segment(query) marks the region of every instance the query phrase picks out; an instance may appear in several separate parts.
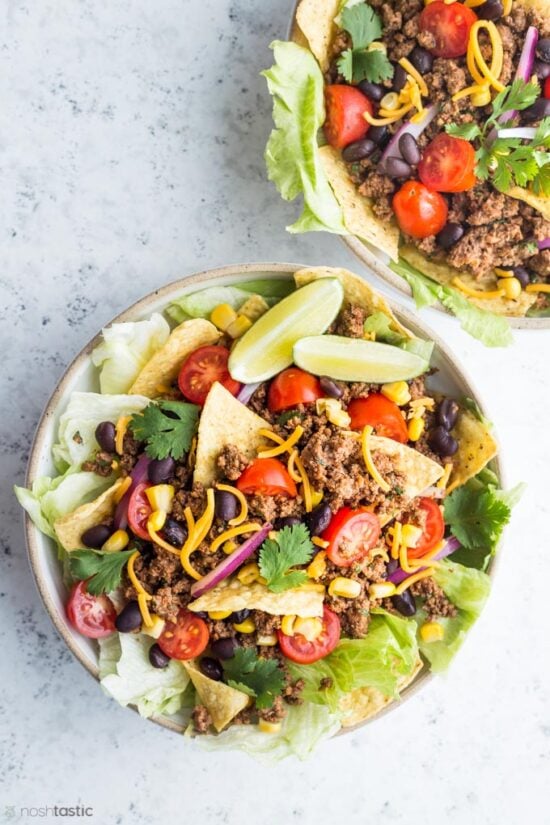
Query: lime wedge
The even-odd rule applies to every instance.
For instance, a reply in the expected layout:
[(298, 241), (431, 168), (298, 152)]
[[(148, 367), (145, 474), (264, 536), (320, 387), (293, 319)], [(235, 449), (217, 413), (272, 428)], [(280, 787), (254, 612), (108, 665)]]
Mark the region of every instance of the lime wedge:
[(293, 349), (295, 342), (308, 336), (320, 336), (332, 323), (340, 310), (343, 299), (343, 287), (336, 278), (322, 278), (296, 290), (261, 316), (233, 347), (229, 360), (229, 370), (232, 377), (241, 383), (253, 383), (269, 379), (293, 363)]
[(391, 345), (360, 339), (355, 339), (334, 335), (322, 335), (302, 338), (294, 346), (294, 361), (297, 366), (316, 375), (326, 375), (336, 379), (372, 383), (385, 383), (411, 379), (425, 372), (430, 364), (418, 355)]

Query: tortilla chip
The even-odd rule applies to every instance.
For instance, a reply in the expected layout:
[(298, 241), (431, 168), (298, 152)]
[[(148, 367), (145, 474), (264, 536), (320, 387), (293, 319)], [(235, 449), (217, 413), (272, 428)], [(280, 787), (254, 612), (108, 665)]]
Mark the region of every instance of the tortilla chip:
[(344, 288), (344, 307), (351, 305), (361, 306), (369, 315), (379, 312), (384, 313), (390, 320), (390, 327), (405, 337), (414, 338), (413, 334), (397, 320), (383, 296), (374, 291), (364, 279), (345, 269), (329, 267), (312, 267), (297, 271), (294, 276), (297, 287), (301, 287), (315, 280), (325, 277), (337, 278)]
[(119, 478), (116, 482), (93, 501), (82, 505), (72, 512), (61, 517), (54, 521), (54, 530), (59, 541), (66, 551), (70, 551), (84, 548), (80, 538), (86, 530), (112, 517), (116, 504), (117, 493), (120, 487), (125, 483), (125, 479)]
[(341, 208), (346, 228), (353, 235), (370, 244), (377, 250), (384, 252), (392, 259), (397, 261), (399, 256), (399, 230), (395, 222), (381, 221), (372, 210), (370, 198), (358, 194), (357, 187), (350, 178), (348, 170), (340, 152), (327, 145), (319, 148), (319, 156), (326, 176)]
[(185, 321), (174, 329), (165, 343), (144, 366), (128, 391), (129, 394), (139, 394), (154, 398), (166, 391), (177, 376), (182, 363), (187, 356), (200, 346), (216, 343), (222, 335), (211, 322), (200, 318)]
[(521, 200), (540, 212), (547, 221), (550, 221), (550, 198), (538, 195), (526, 189), (515, 186), (510, 189), (506, 194), (512, 197)]
[(412, 448), (391, 439), (372, 435), (369, 439), (369, 443), (374, 462), (376, 465), (376, 451), (380, 452), (391, 458), (395, 471), (404, 475), (404, 493), (407, 499), (412, 499), (418, 496), (422, 491), (436, 483), (444, 473), (444, 469), (441, 465)]
[[(342, 720), (342, 728), (348, 728), (357, 725), (376, 715), (385, 707), (395, 701), (390, 697), (384, 696), (380, 691), (374, 688), (366, 687), (355, 690), (344, 696), (340, 702), (340, 708), (344, 713)], [(419, 672), (423, 667), (422, 661), (419, 657), (411, 674), (401, 677), (398, 682), (398, 690), (402, 691), (413, 682)]]
[(320, 65), (323, 72), (328, 69), (330, 60), (329, 58), (332, 41), (337, 31), (334, 20), (340, 10), (341, 0), (302, 0), (296, 11), (296, 21), (310, 48)]
[(219, 732), (228, 725), (235, 716), (248, 706), (251, 698), (246, 694), (229, 686), (222, 682), (213, 680), (204, 675), (197, 667), (193, 660), (182, 662), (194, 686), (202, 704), (206, 707), (210, 714), (214, 727)]
[(269, 308), (269, 306), (262, 296), (254, 294), (244, 302), (238, 311), (239, 315), (244, 315), (252, 321), (254, 322), (266, 312)]
[(459, 448), (453, 459), (453, 468), (447, 489), (447, 493), (461, 486), (480, 472), (498, 452), (498, 446), (489, 428), (488, 424), (479, 420), (470, 410), (462, 410), (452, 434), (459, 444)]
[(305, 618), (322, 616), (324, 594), (318, 586), (308, 584), (278, 593), (270, 592), (265, 585), (256, 582), (249, 585), (243, 585), (237, 578), (230, 581), (226, 580), (188, 605), (188, 609), (195, 612), (222, 611), (230, 610), (234, 612), (246, 609), (252, 609), (261, 610), (272, 615), (284, 615), (291, 614)]
[(216, 459), (224, 446), (230, 444), (236, 447), (249, 459), (255, 458), (257, 451), (266, 446), (268, 442), (258, 433), (261, 428), (271, 429), (271, 425), (240, 402), (219, 383), (215, 383), (209, 392), (205, 402), (199, 424), (194, 475), (194, 482), (210, 487), (217, 477)]

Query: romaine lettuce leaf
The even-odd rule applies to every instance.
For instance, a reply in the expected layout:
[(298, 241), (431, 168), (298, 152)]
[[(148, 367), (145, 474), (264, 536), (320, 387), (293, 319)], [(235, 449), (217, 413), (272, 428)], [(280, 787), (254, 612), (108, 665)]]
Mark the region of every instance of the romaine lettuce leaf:
[(292, 201), (302, 193), (304, 200), (303, 215), (291, 226), (286, 228), (291, 232), (324, 231), (347, 234), (341, 209), (323, 171), (318, 154), (317, 134), (325, 119), (324, 94), (324, 81), (320, 68), (310, 51), (291, 42), (275, 41), (272, 45), (275, 61), (272, 67), (262, 73), (267, 81), (269, 90), (273, 97), (273, 117), (276, 128), (272, 131), (266, 149), (265, 157), (269, 179), (274, 182), (284, 200)]
[(405, 337), (391, 328), (389, 316), (381, 312), (375, 312), (366, 319), (364, 323), (364, 328), (365, 332), (374, 332), (376, 340), (385, 343), (396, 346), (417, 355), (430, 363), (434, 347), (434, 341), (413, 338), (413, 339)]
[(170, 333), (170, 326), (160, 313), (154, 313), (148, 320), (113, 324), (102, 331), (103, 341), (92, 352), (92, 360), (95, 366), (100, 368), (99, 379), (101, 393), (126, 393), (143, 367), (166, 341)]
[(177, 299), (168, 306), (166, 313), (178, 323), (191, 318), (209, 318), (214, 308), (220, 304), (229, 304), (236, 312), (251, 296), (251, 291), (235, 286), (218, 286), (205, 288)]

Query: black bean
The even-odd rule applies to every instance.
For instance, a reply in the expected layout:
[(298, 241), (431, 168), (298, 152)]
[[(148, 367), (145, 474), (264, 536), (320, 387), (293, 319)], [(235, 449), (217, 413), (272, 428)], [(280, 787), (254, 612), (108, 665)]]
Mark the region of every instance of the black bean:
[(392, 85), (392, 91), (398, 92), (402, 90), (405, 85), (407, 81), (407, 73), (401, 65), (396, 65)]
[(464, 234), (464, 229), (460, 224), (449, 222), (444, 227), (436, 236), (436, 241), (439, 246), (444, 249), (448, 249), (458, 242)]
[(550, 38), (547, 37), (539, 39), (536, 49), (536, 54), (538, 58), (542, 61), (546, 63), (550, 63)]
[(170, 661), (170, 657), (165, 654), (162, 650), (159, 645), (155, 643), (152, 646), (149, 651), (149, 660), (152, 666), (156, 668), (166, 668)]
[(396, 559), (392, 559), (387, 563), (386, 568), (386, 577), (390, 576), (395, 572), (399, 565), (399, 561)]
[(199, 665), (200, 669), (205, 676), (216, 681), (221, 681), (223, 674), (223, 670), (220, 662), (213, 658), (209, 657), (203, 657), (200, 661)]
[(301, 523), (301, 518), (294, 516), (289, 516), (285, 517), (281, 517), (276, 520), (276, 528), (281, 529), (284, 527), (291, 527)]
[(411, 53), (408, 55), (408, 59), (413, 66), (423, 75), (432, 71), (433, 65), (433, 55), (425, 49), (419, 46), (415, 46)]
[(320, 384), (321, 388), (326, 395), (332, 398), (336, 398), (337, 399), (341, 398), (344, 392), (342, 385), (338, 382), (326, 376), (320, 377)]
[(550, 116), (550, 99), (539, 98), (535, 103), (521, 112), (524, 121), (531, 122)]
[(112, 453), (115, 452), (115, 444), (116, 432), (115, 425), (109, 421), (104, 421), (97, 425), (95, 432), (95, 438), (102, 450)]
[(101, 524), (90, 528), (83, 533), (81, 537), (82, 542), (86, 547), (100, 549), (110, 536), (112, 532), (112, 528), (105, 525)]
[(489, 20), (493, 21), (499, 19), (503, 14), (503, 5), (501, 0), (488, 0), (475, 8), (475, 11), (479, 19)]
[(405, 161), (400, 158), (394, 157), (387, 157), (384, 162), (383, 167), (385, 174), (392, 178), (407, 178), (411, 176), (412, 172), (411, 166)]
[(219, 659), (228, 659), (233, 657), (239, 645), (236, 639), (232, 637), (227, 637), (225, 638), (221, 638), (211, 643), (210, 648), (213, 654)]
[(398, 144), (399, 150), (405, 162), (412, 166), (416, 166), (420, 162), (421, 154), (416, 141), (412, 134), (406, 133), (399, 138)]
[(142, 618), (139, 606), (137, 601), (129, 601), (118, 615), (115, 621), (116, 628), (119, 632), (126, 633), (141, 629)]
[(522, 266), (513, 267), (514, 277), (518, 279), (523, 289), (531, 282), (531, 277), (529, 272), (526, 268)]
[(188, 536), (188, 532), (187, 527), (173, 519), (168, 517), (166, 520), (162, 530), (162, 536), (172, 546), (181, 548), (185, 542)]
[(320, 535), (328, 526), (332, 517), (332, 513), (328, 504), (321, 503), (307, 515), (306, 514), (305, 520), (311, 535), (312, 536)]
[(368, 133), (369, 139), (373, 141), (377, 146), (382, 147), (388, 142), (390, 135), (389, 131), (387, 126), (370, 126)]
[(380, 102), (387, 91), (383, 86), (365, 80), (358, 83), (358, 87), (372, 102)]
[(448, 431), (452, 430), (456, 423), (458, 417), (459, 405), (452, 398), (445, 398), (439, 405), (437, 411), (437, 418), (438, 424), (445, 428)]
[(535, 59), (533, 66), (533, 72), (536, 76), (539, 81), (543, 81), (547, 79), (550, 75), (550, 63), (543, 62), (542, 60)]
[(195, 611), (194, 610), (193, 615), (204, 620), (209, 619), (208, 612), (202, 611)]
[(216, 490), (215, 493), (215, 513), (217, 517), (223, 521), (228, 521), (236, 517), (238, 510), (238, 500), (233, 494), (226, 491)]
[(163, 459), (152, 459), (149, 464), (148, 469), (148, 477), (150, 482), (155, 485), (165, 483), (173, 478), (175, 469), (175, 460), (171, 457), (167, 457)]
[(251, 610), (247, 609), (243, 609), (239, 611), (235, 611), (229, 616), (228, 620), (233, 623), (239, 624), (245, 621), (250, 615)]
[(352, 143), (345, 147), (342, 152), (342, 156), (345, 161), (349, 163), (359, 161), (366, 158), (374, 152), (377, 147), (374, 141), (373, 141), (368, 138), (366, 138)]
[(408, 617), (415, 615), (416, 611), (416, 606), (414, 598), (408, 589), (401, 594), (392, 596), (391, 599), (393, 607), (401, 614)]
[(452, 456), (458, 451), (458, 443), (443, 426), (439, 425), (431, 432), (428, 440), (431, 448), (435, 453), (441, 456)]

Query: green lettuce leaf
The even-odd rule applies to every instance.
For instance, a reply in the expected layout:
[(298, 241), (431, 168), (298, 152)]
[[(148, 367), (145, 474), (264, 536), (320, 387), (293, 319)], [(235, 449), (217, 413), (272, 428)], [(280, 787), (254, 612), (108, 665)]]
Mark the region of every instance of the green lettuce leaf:
[(99, 640), (100, 650), (99, 662), (100, 682), (105, 692), (124, 706), (131, 704), (136, 706), (140, 714), (147, 718), (153, 715), (163, 714), (170, 715), (180, 710), (184, 704), (184, 696), (189, 683), (189, 678), (185, 669), (178, 660), (171, 660), (166, 668), (154, 668), (150, 663), (148, 657), (149, 650), (155, 640), (142, 634), (115, 634)]
[(400, 334), (391, 328), (390, 323), (390, 319), (385, 313), (379, 312), (375, 312), (365, 320), (364, 325), (365, 332), (374, 332), (376, 340), (385, 343), (396, 346), (410, 352), (418, 355), (429, 363), (433, 354), (434, 342), (429, 340), (417, 339), (410, 339)]
[(317, 134), (325, 119), (324, 96), (324, 80), (319, 66), (309, 50), (290, 42), (275, 41), (272, 45), (275, 61), (274, 65), (263, 73), (273, 98), (273, 117), (276, 127), (272, 132), (267, 145), (265, 156), (269, 180), (274, 182), (284, 200), (292, 201), (302, 193), (304, 202), (302, 216), (291, 226), (287, 227), (289, 232), (326, 231), (347, 235), (340, 206), (325, 176), (319, 159)]
[(434, 305), (438, 301), (459, 319), (464, 330), (488, 347), (502, 347), (510, 345), (513, 341), (511, 330), (506, 318), (479, 308), (453, 287), (440, 284), (432, 280), (401, 259), (398, 263), (392, 262), (388, 265), (394, 272), (402, 277), (409, 285), (418, 308)]
[(237, 286), (217, 286), (203, 289), (175, 300), (166, 309), (167, 314), (178, 323), (191, 318), (209, 318), (214, 308), (220, 304), (228, 304), (236, 311), (252, 296), (250, 291)]
[(166, 341), (170, 333), (170, 328), (166, 320), (158, 313), (154, 313), (149, 319), (135, 322), (118, 323), (102, 330), (103, 341), (92, 352), (92, 360), (95, 366), (100, 368), (99, 377), (101, 393), (126, 393), (143, 367)]
[(262, 296), (269, 304), (271, 298), (275, 303), (295, 290), (295, 285), (293, 279), (271, 278), (260, 278), (247, 281), (239, 282), (233, 285), (249, 293), (253, 293)]

